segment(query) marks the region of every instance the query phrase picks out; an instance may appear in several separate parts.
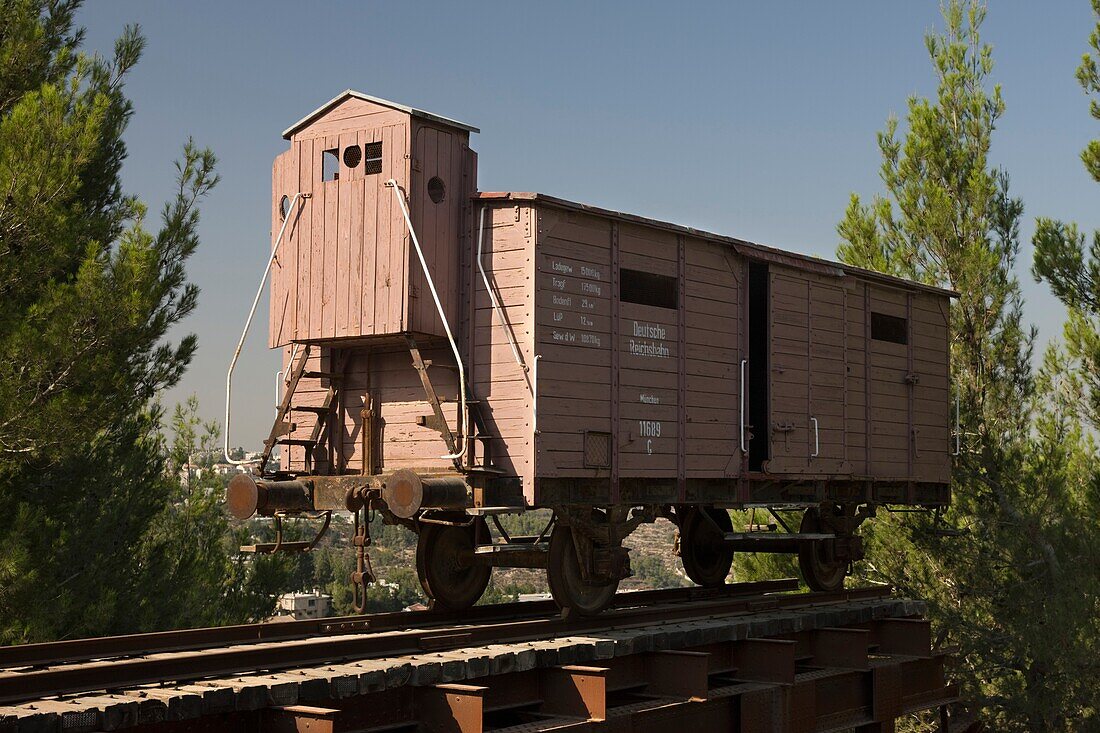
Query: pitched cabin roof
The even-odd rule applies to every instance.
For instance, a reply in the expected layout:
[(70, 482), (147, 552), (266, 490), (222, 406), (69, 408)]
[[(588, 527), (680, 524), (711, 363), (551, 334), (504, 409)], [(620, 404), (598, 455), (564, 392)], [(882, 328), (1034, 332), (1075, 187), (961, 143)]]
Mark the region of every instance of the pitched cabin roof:
[(355, 98), (404, 112), (416, 117), (457, 128), (474, 133), (481, 132), (478, 128), (456, 120), (395, 102), (365, 94), (351, 89), (347, 89), (292, 125), (283, 132), (284, 139), (289, 139), (292, 135), (347, 99)]
[(847, 274), (909, 290), (923, 291), (957, 299), (959, 292), (846, 264), (784, 250), (725, 235), (721, 235), (681, 225), (567, 200), (539, 193), (510, 191), (506, 192), (478, 192), (473, 198), (486, 201), (519, 201), (540, 202), (554, 207), (583, 212), (666, 230), (693, 237), (728, 244), (737, 252), (746, 256), (833, 276), (841, 277)]

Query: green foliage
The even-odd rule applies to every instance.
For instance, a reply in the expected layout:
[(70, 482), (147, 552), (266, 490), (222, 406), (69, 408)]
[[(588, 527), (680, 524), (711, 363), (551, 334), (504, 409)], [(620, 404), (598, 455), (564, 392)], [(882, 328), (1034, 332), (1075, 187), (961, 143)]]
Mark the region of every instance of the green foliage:
[[(1069, 315), (1064, 331), (1067, 353), (1075, 366), (1076, 381), (1073, 386), (1078, 389), (1093, 427), (1100, 427), (1100, 230), (1092, 232), (1091, 243), (1075, 223), (1065, 223), (1051, 218), (1039, 217), (1033, 241), (1035, 253), (1032, 271), (1037, 280), (1047, 282), (1055, 296), (1066, 305)], [(1100, 0), (1092, 0), (1097, 22), (1088, 39), (1089, 51), (1084, 54), (1076, 76), (1085, 93), (1091, 96), (1089, 107), (1092, 117), (1100, 119)], [(1082, 152), (1081, 157), (1086, 169), (1095, 181), (1100, 182), (1100, 138), (1090, 142)]]
[(186, 281), (185, 263), (198, 244), (198, 202), (217, 184), (213, 154), (187, 143), (176, 169), (178, 188), (162, 209), (157, 231), (146, 229), (146, 208), (134, 197), (123, 193), (119, 175), (126, 151), (122, 135), (133, 111), (123, 85), (145, 46), (137, 27), (125, 28), (109, 60), (78, 52), (83, 32), (72, 27), (77, 1), (3, 0), (0, 4), (0, 288), (0, 512), (8, 519), (0, 529), (0, 643), (126, 632), (235, 619), (258, 612), (255, 602), (228, 613), (224, 598), (240, 598), (250, 582), (226, 572), (225, 524), (213, 493), (184, 490), (165, 470), (178, 464), (160, 437), (162, 413), (153, 400), (163, 389), (176, 383), (192, 357), (196, 339), (187, 335), (174, 345), (166, 340), (167, 331), (193, 310), (198, 290)]
[[(801, 574), (797, 562), (797, 556), (790, 554), (762, 553), (753, 553), (737, 552), (734, 557), (734, 563), (732, 573), (733, 580), (737, 582), (748, 582), (787, 578), (800, 578)], [(748, 524), (775, 522), (773, 518), (765, 512), (753, 510), (730, 512), (735, 531), (748, 531)], [(790, 531), (799, 531), (800, 513), (784, 512), (780, 514)]]
[(1092, 467), (1094, 450), (1081, 425), (1066, 356), (1051, 350), (1037, 376), (1031, 370), (1033, 331), (1023, 327), (1021, 290), (1013, 272), (1020, 246), (1018, 229), (1023, 204), (1009, 194), (1008, 175), (989, 164), (990, 137), (1005, 107), (998, 86), (989, 87), (993, 51), (978, 35), (986, 7), (975, 1), (951, 0), (942, 7), (946, 31), (925, 38), (938, 83), (935, 99), (910, 98), (904, 135), (894, 119), (879, 137), (885, 193), (866, 205), (854, 194), (838, 230), (842, 241), (837, 252), (847, 262), (953, 289), (960, 293), (951, 310), (952, 385), (962, 403), (963, 451), (954, 468), (953, 503), (941, 522), (920, 514), (882, 515), (864, 531), (869, 559), (857, 568), (864, 577), (894, 583), (901, 591), (928, 600), (941, 642), (958, 647), (963, 697), (977, 704), (986, 723), (998, 730), (1073, 730), (1095, 724), (1095, 694), (1089, 683), (1095, 650), (1097, 578), (1088, 561), (1088, 547), (1098, 539), (1094, 521), (1097, 479)]

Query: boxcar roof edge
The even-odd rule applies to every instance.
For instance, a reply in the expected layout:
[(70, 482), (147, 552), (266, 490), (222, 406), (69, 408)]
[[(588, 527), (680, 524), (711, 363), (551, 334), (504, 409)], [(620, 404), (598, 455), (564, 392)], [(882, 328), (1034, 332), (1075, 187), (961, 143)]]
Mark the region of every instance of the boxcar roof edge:
[(463, 122), (381, 98), (368, 95), (351, 89), (347, 89), (319, 107), (286, 129), (282, 134), (283, 138), (289, 140), (293, 134), (309, 124), (338, 104), (349, 98), (356, 98), (401, 111), (413, 116), (454, 127), (474, 133), (481, 132), (478, 128)]
[(848, 273), (863, 278), (910, 289), (919, 290), (957, 299), (959, 292), (868, 269), (789, 251), (733, 237), (673, 223), (568, 200), (535, 192), (501, 192), (478, 192), (473, 199), (488, 201), (537, 201), (558, 207), (660, 228), (704, 239), (722, 242), (730, 245), (742, 254), (838, 277)]

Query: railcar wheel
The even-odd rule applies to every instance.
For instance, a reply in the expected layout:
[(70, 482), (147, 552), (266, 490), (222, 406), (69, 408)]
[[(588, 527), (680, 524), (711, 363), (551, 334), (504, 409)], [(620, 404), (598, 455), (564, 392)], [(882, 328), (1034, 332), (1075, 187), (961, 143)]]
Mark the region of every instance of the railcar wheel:
[(424, 591), (437, 605), (450, 610), (464, 610), (474, 605), (484, 592), (490, 579), (492, 567), (466, 564), (463, 559), (471, 554), (479, 541), (487, 542), (490, 535), (484, 519), (478, 516), (469, 526), (457, 526), (423, 523), (419, 532), (416, 556), (417, 572)]
[[(822, 542), (812, 541), (801, 545), (798, 555), (800, 570), (807, 585), (814, 591), (834, 591), (842, 589), (847, 571), (847, 562), (829, 558)], [(818, 508), (806, 509), (800, 527), (800, 533), (819, 533), (825, 531)]]
[(588, 583), (582, 578), (580, 562), (570, 527), (556, 525), (551, 535), (549, 551), (547, 575), (549, 588), (553, 599), (561, 609), (568, 614), (573, 613), (583, 616), (597, 615), (610, 604), (617, 590), (619, 583), (617, 579), (602, 585)]
[(706, 587), (718, 587), (724, 585), (733, 563), (734, 551), (723, 540), (724, 534), (733, 531), (732, 522), (728, 512), (714, 507), (695, 507), (687, 509), (680, 528), (680, 554), (685, 573), (696, 584)]

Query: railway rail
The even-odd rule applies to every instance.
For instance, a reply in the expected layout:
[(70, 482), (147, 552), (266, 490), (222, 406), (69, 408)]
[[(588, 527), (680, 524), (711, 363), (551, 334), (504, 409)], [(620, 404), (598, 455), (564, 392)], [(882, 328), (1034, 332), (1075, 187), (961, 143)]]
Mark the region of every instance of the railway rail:
[(534, 639), (630, 624), (642, 624), (709, 614), (747, 612), (769, 608), (787, 608), (818, 602), (889, 595), (889, 588), (879, 587), (828, 594), (777, 595), (798, 588), (796, 579), (730, 585), (720, 589), (683, 588), (623, 593), (616, 598), (617, 606), (603, 617), (566, 621), (551, 602), (514, 603), (485, 606), (462, 613), (425, 611), (401, 612), (286, 623), (270, 623), (57, 642), (10, 647), (0, 651), (0, 703), (16, 702), (44, 695), (66, 694), (264, 669), (275, 669), (349, 659), (445, 650), (471, 644)]
[[(613, 607), (599, 617), (564, 618), (549, 601), (480, 606), (465, 613), (411, 612), (70, 641), (0, 649), (0, 731), (162, 730), (220, 729), (357, 731), (420, 725), (430, 730), (480, 731), (539, 721), (605, 723), (627, 694), (633, 706), (647, 700), (709, 701), (706, 715), (767, 716), (762, 689), (772, 690), (787, 714), (823, 720), (867, 722), (955, 700), (955, 691), (943, 682), (944, 655), (930, 650), (930, 633), (919, 603), (892, 598), (889, 587), (868, 587), (828, 593), (797, 593), (795, 580), (732, 585), (722, 589), (675, 589), (619, 594)], [(742, 730), (826, 730), (821, 725), (763, 728), (744, 723)], [(677, 714), (697, 714), (706, 706), (694, 705)], [(828, 681), (821, 693), (805, 687)], [(625, 730), (647, 730), (637, 721)]]

